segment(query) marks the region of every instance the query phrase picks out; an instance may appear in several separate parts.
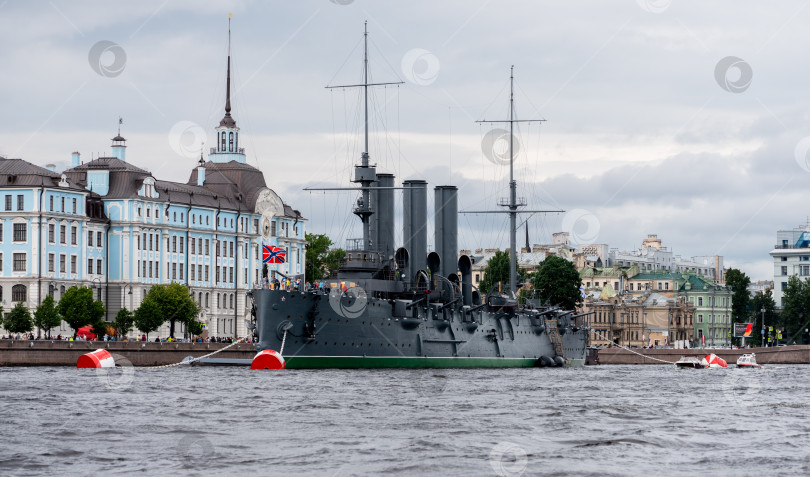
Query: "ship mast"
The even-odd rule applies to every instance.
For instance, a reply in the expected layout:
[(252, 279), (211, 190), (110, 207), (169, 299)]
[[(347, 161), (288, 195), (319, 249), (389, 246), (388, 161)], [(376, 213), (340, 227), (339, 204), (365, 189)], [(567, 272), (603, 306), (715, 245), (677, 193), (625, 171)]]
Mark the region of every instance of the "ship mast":
[(555, 213), (564, 212), (560, 210), (521, 210), (520, 208), (526, 206), (526, 199), (517, 197), (517, 188), (514, 176), (514, 124), (522, 122), (544, 122), (544, 119), (535, 119), (519, 120), (514, 118), (514, 65), (511, 65), (510, 72), (509, 117), (505, 120), (481, 120), (477, 123), (509, 123), (509, 156), (510, 192), (508, 198), (499, 200), (498, 205), (506, 207), (505, 211), (463, 211), (459, 213), (505, 213), (509, 215), (510, 231), (509, 272), (510, 291), (513, 296), (517, 290), (517, 253), (516, 222), (518, 213)]
[[(368, 91), (369, 86), (400, 85), (403, 81), (393, 82), (369, 83), (368, 78), (368, 33), (366, 20), (364, 27), (363, 83), (347, 85), (325, 86), (329, 89), (362, 87), (364, 99), (364, 150), (361, 155), (361, 164), (355, 167), (355, 175), (352, 181), (360, 184), (361, 198), (353, 212), (361, 219), (363, 226), (363, 249), (370, 249), (378, 244), (370, 244), (370, 218), (373, 213), (370, 197), (370, 191), (381, 187), (373, 187), (372, 184), (377, 181), (376, 172), (376, 165), (371, 165), (369, 161), (369, 124)], [(303, 190), (358, 190), (355, 188), (306, 188)]]

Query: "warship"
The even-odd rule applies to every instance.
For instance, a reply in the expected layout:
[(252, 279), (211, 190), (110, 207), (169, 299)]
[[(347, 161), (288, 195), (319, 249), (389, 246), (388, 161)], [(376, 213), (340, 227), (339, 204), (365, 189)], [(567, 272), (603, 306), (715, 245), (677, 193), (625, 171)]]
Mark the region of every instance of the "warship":
[[(272, 288), (263, 269), (263, 285), (247, 292), (252, 301), (247, 327), (257, 339), (256, 351), (273, 350), (283, 355), (287, 368), (447, 368), (579, 366), (585, 364), (588, 328), (585, 316), (531, 299), (521, 303), (516, 294), (516, 214), (524, 212), (525, 201), (517, 200), (513, 169), (514, 159), (510, 143), (510, 198), (501, 202), (510, 218), (510, 280), (508, 293), (477, 290), (472, 283), (472, 258), (458, 254), (458, 188), (444, 185), (435, 186), (435, 251), (427, 251), (427, 181), (407, 179), (397, 188), (394, 174), (378, 173), (368, 157), (368, 88), (388, 83), (368, 83), (368, 30), (364, 30), (363, 82), (359, 85), (365, 96), (365, 149), (351, 179), (360, 195), (353, 213), (362, 220), (363, 238), (351, 241), (337, 271), (323, 281), (324, 287), (292, 289)], [(402, 190), (403, 244), (397, 248), (394, 243), (394, 192)], [(510, 116), (510, 138), (514, 122), (514, 74), (510, 72)]]

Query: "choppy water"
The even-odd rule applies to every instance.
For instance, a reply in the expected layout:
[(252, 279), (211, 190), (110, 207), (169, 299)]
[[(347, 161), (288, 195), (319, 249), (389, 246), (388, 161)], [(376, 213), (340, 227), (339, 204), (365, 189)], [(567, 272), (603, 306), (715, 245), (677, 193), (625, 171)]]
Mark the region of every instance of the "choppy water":
[(677, 370), (667, 366), (603, 366), (574, 369), (451, 370), (361, 370), (254, 372), (243, 368), (179, 367), (160, 370), (129, 368), (104, 376), (94, 371), (69, 368), (0, 368), (0, 476), (139, 474), (185, 475), (544, 475), (548, 474), (617, 475), (749, 475), (810, 473), (810, 366), (783, 366), (760, 370)]

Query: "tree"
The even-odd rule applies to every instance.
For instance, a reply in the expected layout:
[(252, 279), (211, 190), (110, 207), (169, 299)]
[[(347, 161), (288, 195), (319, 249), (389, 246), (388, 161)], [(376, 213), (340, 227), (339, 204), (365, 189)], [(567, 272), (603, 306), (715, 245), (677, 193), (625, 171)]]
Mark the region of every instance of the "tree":
[(187, 324), (187, 330), (191, 336), (197, 336), (203, 333), (203, 327), (201, 323), (195, 319)]
[(332, 272), (337, 270), (339, 267), (340, 261), (344, 259), (346, 255), (345, 250), (338, 248), (336, 249), (332, 249), (329, 251), (324, 259), (324, 264), (325, 272), (324, 277), (330, 276)]
[(62, 318), (57, 311), (55, 301), (52, 295), (47, 295), (39, 305), (34, 313), (34, 318), (33, 322), (36, 327), (45, 331), (47, 339), (50, 339), (50, 330), (57, 327), (61, 324)]
[(306, 243), (305, 262), (305, 275), (308, 280), (319, 280), (324, 278), (326, 273), (325, 261), (329, 253), (329, 248), (333, 243), (331, 239), (327, 236), (322, 234), (313, 234), (305, 233)]
[(115, 319), (112, 324), (113, 329), (116, 331), (119, 336), (125, 336), (129, 331), (132, 327), (134, 323), (134, 314), (125, 307), (123, 307), (117, 312)]
[(164, 321), (168, 321), (170, 325), (170, 337), (174, 338), (175, 323), (179, 322), (187, 325), (194, 321), (200, 310), (198, 306), (189, 295), (189, 291), (187, 287), (178, 283), (171, 283), (164, 285), (156, 285), (152, 287), (144, 298), (144, 302), (151, 301), (155, 303), (162, 314)]
[(750, 296), (747, 288), (750, 284), (750, 278), (744, 273), (737, 269), (729, 269), (726, 273), (726, 285), (731, 289), (732, 293), (731, 314), (733, 323), (740, 323), (747, 322), (749, 318)]
[(754, 323), (752, 336), (746, 339), (746, 344), (762, 345), (762, 338), (763, 336), (761, 332), (763, 328), (762, 317), (762, 309), (765, 308), (765, 322), (764, 326), (767, 331), (767, 326), (772, 326), (776, 325), (779, 317), (771, 290), (769, 289), (763, 294), (756, 294), (750, 301), (750, 315), (753, 323)]
[(532, 278), (532, 285), (541, 300), (560, 307), (565, 310), (573, 310), (582, 303), (582, 296), (580, 291), (581, 281), (580, 276), (573, 264), (566, 259), (552, 255), (545, 258)]
[[(487, 293), (491, 291), (498, 291), (500, 283), (500, 290), (508, 289), (509, 282), (510, 278), (509, 273), (509, 252), (499, 250), (490, 258), (484, 271), (484, 277), (479, 283), (478, 288), (481, 293)], [(525, 280), (525, 272), (519, 269), (517, 269), (519, 285)]]
[(57, 306), (57, 310), (64, 320), (74, 331), (74, 339), (79, 328), (89, 325), (95, 325), (102, 321), (102, 318), (106, 310), (102, 302), (93, 299), (93, 294), (92, 290), (86, 287), (79, 287), (73, 286), (68, 289), (61, 298)]
[(30, 332), (33, 328), (33, 322), (30, 312), (23, 302), (18, 302), (4, 321), (4, 325), (7, 331), (11, 333), (25, 333)]
[(802, 332), (807, 325), (807, 322), (810, 317), (808, 313), (810, 310), (810, 279), (802, 281), (795, 275), (789, 278), (783, 294), (784, 299), (784, 303), (781, 315), (782, 319), (782, 325), (787, 335), (782, 337), (785, 339), (794, 338)]
[(149, 334), (159, 328), (165, 320), (160, 307), (155, 300), (149, 300), (145, 298), (139, 307), (135, 310), (134, 317), (134, 324), (139, 330), (147, 335), (147, 340)]

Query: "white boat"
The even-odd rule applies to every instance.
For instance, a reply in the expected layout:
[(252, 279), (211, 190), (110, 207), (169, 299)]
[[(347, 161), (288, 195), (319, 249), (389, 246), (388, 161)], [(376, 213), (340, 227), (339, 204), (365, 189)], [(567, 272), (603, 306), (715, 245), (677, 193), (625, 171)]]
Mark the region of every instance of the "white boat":
[(738, 368), (762, 368), (756, 361), (756, 357), (754, 352), (749, 354), (744, 354), (739, 357), (736, 363)]
[(689, 368), (700, 369), (706, 367), (702, 361), (702, 360), (695, 356), (682, 356), (679, 361), (675, 362), (676, 367), (681, 368)]

